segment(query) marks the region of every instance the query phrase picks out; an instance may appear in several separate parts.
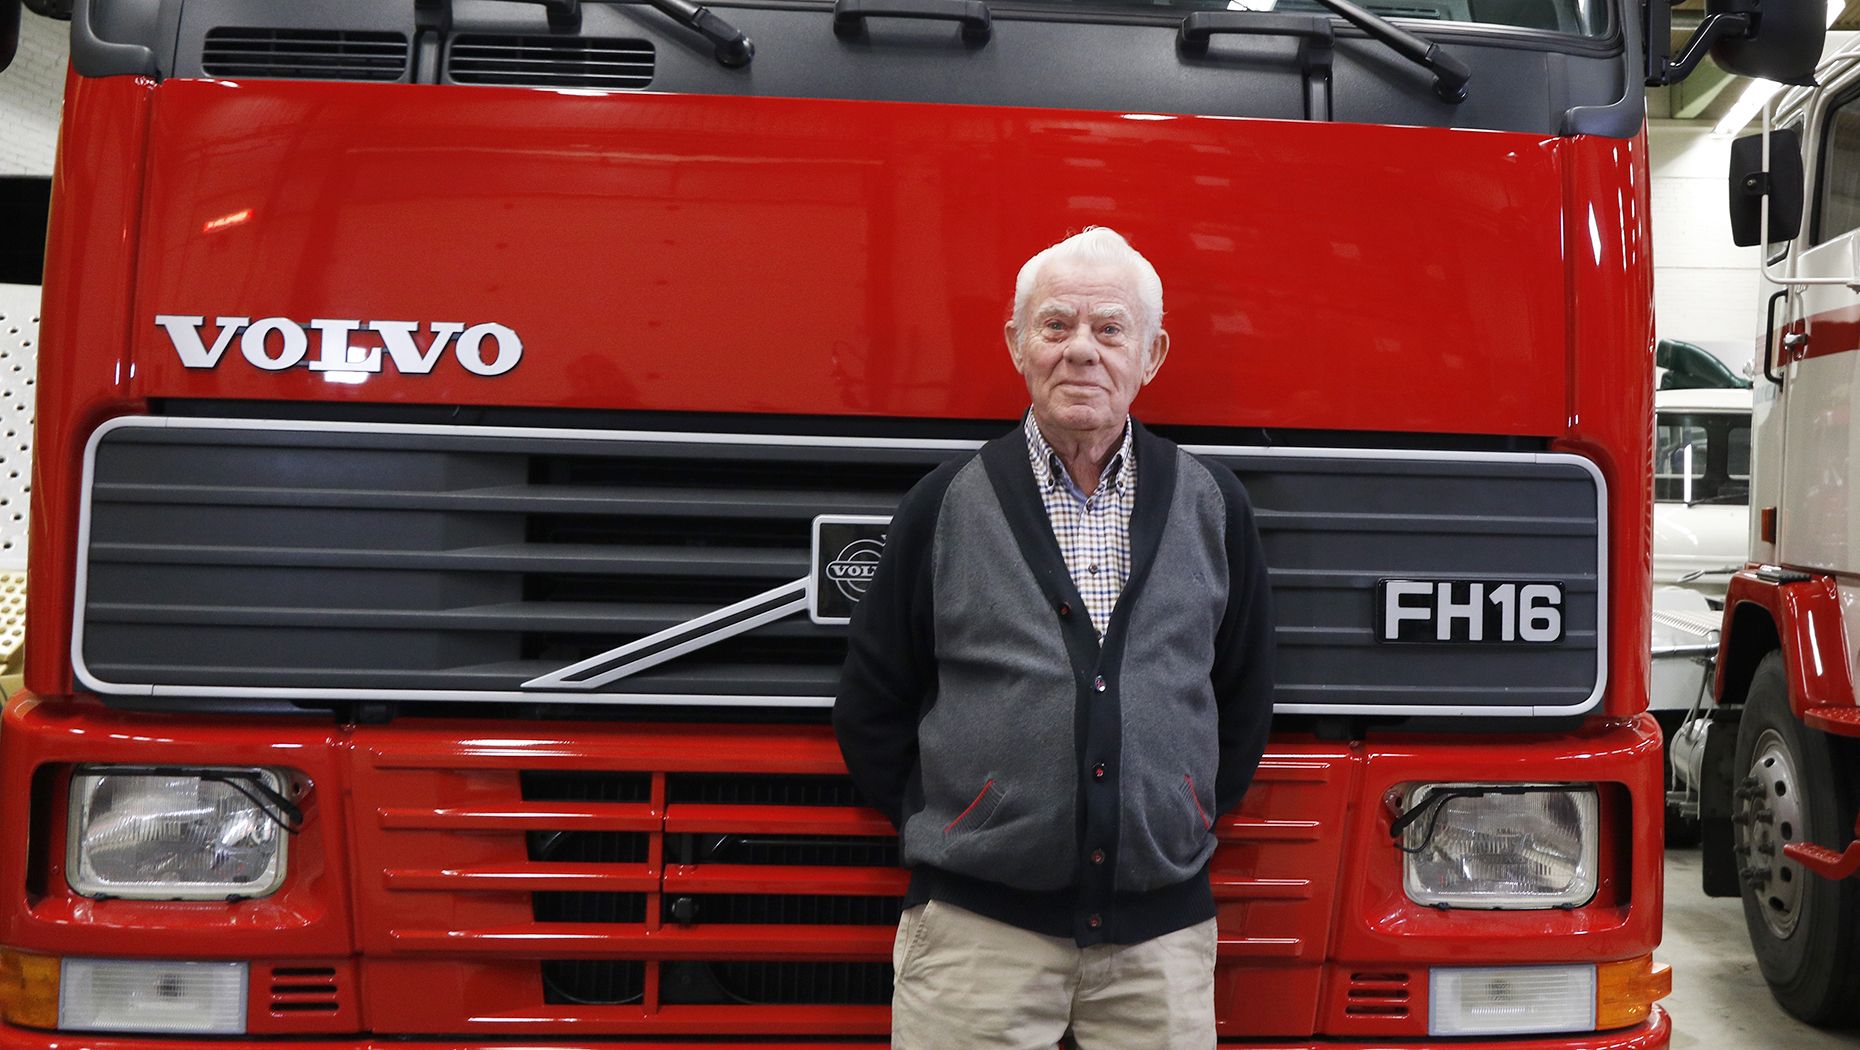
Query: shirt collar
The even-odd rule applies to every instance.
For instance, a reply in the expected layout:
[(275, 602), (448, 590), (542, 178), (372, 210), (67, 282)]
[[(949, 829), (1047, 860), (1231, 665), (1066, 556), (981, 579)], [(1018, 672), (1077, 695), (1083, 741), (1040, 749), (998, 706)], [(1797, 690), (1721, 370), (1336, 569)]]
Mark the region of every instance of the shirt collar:
[[(1063, 462), (1047, 442), (1030, 409), (1024, 416), (1023, 427), (1036, 480), (1042, 490), (1058, 485), (1072, 491), (1083, 499), (1083, 494), (1066, 470)], [(1121, 491), (1128, 482), (1133, 469), (1134, 455), (1132, 440), (1133, 430), (1131, 419), (1127, 415), (1122, 442), (1098, 479), (1098, 488)]]

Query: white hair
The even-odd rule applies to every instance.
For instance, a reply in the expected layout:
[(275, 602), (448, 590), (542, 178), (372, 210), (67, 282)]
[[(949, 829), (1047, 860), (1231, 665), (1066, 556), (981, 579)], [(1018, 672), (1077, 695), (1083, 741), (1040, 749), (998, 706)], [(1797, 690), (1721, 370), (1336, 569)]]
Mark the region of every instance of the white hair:
[(1050, 262), (1063, 261), (1106, 264), (1127, 267), (1135, 280), (1138, 306), (1142, 314), (1139, 323), (1145, 352), (1161, 330), (1163, 315), (1163, 291), (1161, 279), (1150, 262), (1130, 245), (1122, 235), (1107, 227), (1091, 226), (1033, 255), (1020, 269), (1016, 279), (1012, 323), (1018, 337), (1025, 332), (1034, 288), (1043, 269)]

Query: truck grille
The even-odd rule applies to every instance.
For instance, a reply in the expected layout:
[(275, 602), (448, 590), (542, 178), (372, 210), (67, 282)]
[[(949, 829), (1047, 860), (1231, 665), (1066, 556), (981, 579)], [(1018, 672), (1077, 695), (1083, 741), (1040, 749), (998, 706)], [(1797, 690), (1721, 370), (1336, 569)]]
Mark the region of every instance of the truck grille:
[[(811, 520), (818, 514), (885, 515), (928, 470), (974, 444), (888, 437), (831, 438), (136, 418), (114, 421), (93, 442), (80, 569), (79, 674), (88, 688), (120, 696), (274, 698), (297, 701), (380, 700), (606, 701), (610, 703), (795, 707), (829, 706), (844, 653), (844, 630), (793, 614), (588, 691), (526, 682), (758, 595), (787, 593), (810, 573)], [(1278, 619), (1281, 710), (1314, 713), (1573, 713), (1600, 696), (1604, 498), (1595, 476), (1571, 456), (1204, 448), (1248, 484), (1270, 562)], [(1377, 580), (1390, 578), (1557, 581), (1566, 591), (1564, 639), (1545, 645), (1379, 645), (1373, 632)], [(735, 791), (723, 782), (677, 790)]]
[(655, 53), (652, 42), (639, 39), (461, 34), (450, 40), (445, 70), (450, 80), (458, 84), (511, 85), (605, 89), (642, 89), (649, 86), (654, 75)]
[[(570, 1030), (579, 1038), (739, 1036), (876, 1037), (887, 1031), (893, 925), (906, 883), (890, 824), (870, 809), (853, 804), (833, 737), (826, 727), (585, 723), (507, 724), (408, 718), (355, 731), (350, 779), (356, 855), (384, 866), (358, 879), (355, 907), (372, 1025), (384, 1037), (445, 1032), (526, 1038)], [(1217, 980), (1235, 988), (1269, 987), (1316, 1017), (1335, 881), (1312, 873), (1338, 870), (1352, 776), (1347, 748), (1302, 745), (1268, 753), (1243, 809), (1219, 822), (1211, 888), (1226, 914), (1246, 914), (1244, 927), (1223, 931)], [(572, 850), (537, 849), (538, 841), (583, 844)]]
[(340, 80), (393, 82), (403, 80), (408, 72), (409, 39), (400, 32), (218, 27), (207, 31), (201, 58), (202, 68), (209, 76)]

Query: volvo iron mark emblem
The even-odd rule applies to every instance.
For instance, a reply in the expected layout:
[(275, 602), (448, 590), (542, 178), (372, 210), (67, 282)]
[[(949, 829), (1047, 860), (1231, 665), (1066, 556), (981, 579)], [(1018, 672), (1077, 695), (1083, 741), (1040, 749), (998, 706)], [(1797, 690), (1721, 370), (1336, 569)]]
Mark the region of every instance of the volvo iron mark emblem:
[(819, 515), (813, 521), (812, 552), (809, 575), (527, 681), (523, 689), (596, 690), (621, 679), (705, 647), (806, 610), (814, 622), (828, 625), (849, 623), (852, 609), (871, 583), (882, 549), (890, 517), (863, 515)]
[(815, 518), (809, 612), (814, 622), (824, 624), (847, 624), (853, 608), (863, 596), (875, 575), (889, 524), (889, 517), (844, 515), (823, 515)]

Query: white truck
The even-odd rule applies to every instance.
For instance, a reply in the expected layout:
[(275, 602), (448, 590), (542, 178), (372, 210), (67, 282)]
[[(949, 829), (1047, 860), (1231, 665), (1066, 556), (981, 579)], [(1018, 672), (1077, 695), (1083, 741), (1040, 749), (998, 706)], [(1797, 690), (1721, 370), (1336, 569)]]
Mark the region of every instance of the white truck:
[(1655, 398), (1652, 669), (1649, 705), (1669, 743), (1668, 770), (1667, 845), (1688, 846), (1698, 843), (1699, 792), (1674, 777), (1670, 746), (1685, 723), (1705, 711), (1711, 669), (1717, 653), (1726, 582), (1744, 563), (1748, 534), (1751, 393), (1748, 388), (1659, 390)]
[(1732, 224), (1738, 244), (1761, 245), (1765, 312), (1753, 401), (1749, 501), (1750, 541), (1746, 564), (1727, 581), (1713, 705), (1673, 741), (1672, 757), (1681, 779), (1699, 788), (1705, 891), (1716, 896), (1741, 896), (1750, 938), (1761, 970), (1782, 1007), (1809, 1022), (1834, 1025), (1860, 1022), (1860, 878), (1860, 844), (1854, 840), (1860, 808), (1860, 707), (1855, 706), (1856, 641), (1860, 631), (1860, 387), (1860, 49), (1850, 47), (1822, 63), (1809, 87), (1793, 89), (1764, 120), (1765, 132), (1734, 143), (1730, 176)]

